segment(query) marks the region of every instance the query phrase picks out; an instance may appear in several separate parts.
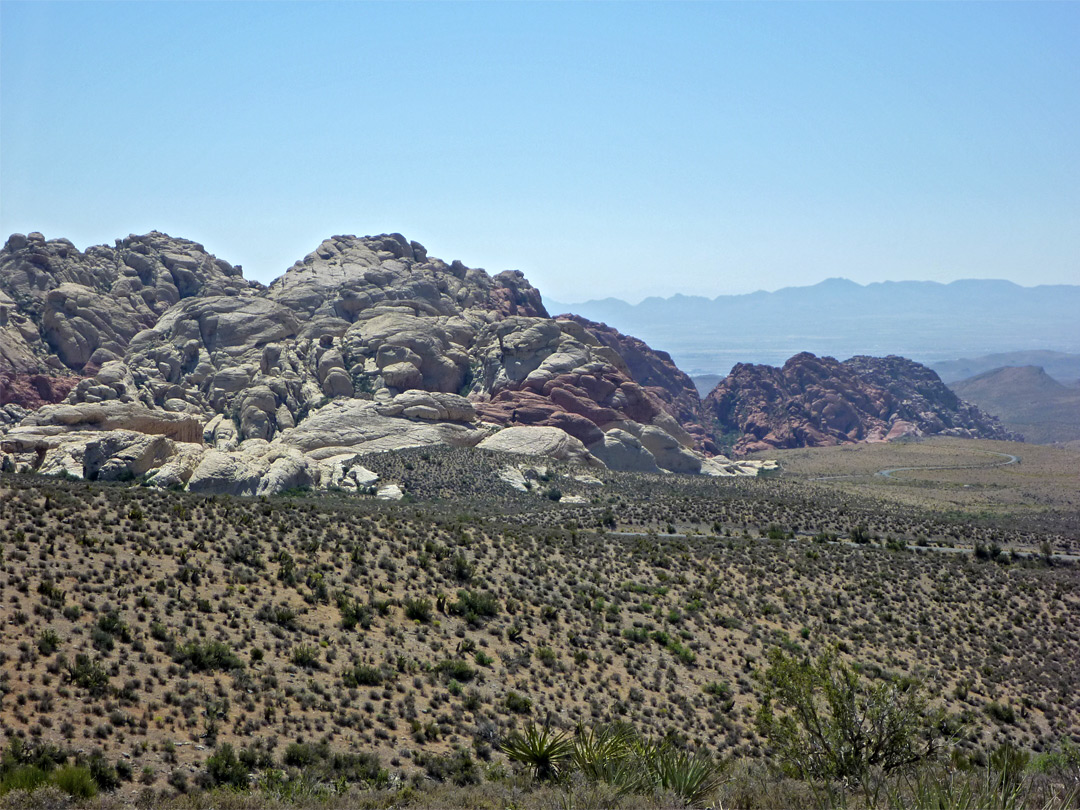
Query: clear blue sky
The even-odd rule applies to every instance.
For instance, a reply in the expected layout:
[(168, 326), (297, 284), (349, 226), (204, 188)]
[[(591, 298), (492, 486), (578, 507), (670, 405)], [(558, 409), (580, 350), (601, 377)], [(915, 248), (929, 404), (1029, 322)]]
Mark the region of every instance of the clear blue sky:
[(1080, 282), (1080, 3), (612, 3), (4, 2), (0, 4), (0, 229), (68, 237), (80, 248), (156, 228), (197, 241), (267, 282), (332, 234), (400, 231), (438, 256), (494, 271), (521, 268), (545, 294), (566, 302), (611, 295), (634, 301), (647, 294), (722, 294), (813, 283), (834, 275), (857, 280), (1008, 278), (1023, 284)]

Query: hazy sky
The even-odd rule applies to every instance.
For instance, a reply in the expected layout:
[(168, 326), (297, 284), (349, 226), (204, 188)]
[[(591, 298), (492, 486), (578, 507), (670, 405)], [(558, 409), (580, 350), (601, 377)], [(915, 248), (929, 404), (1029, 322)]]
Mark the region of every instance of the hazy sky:
[(439, 256), (490, 270), (522, 269), (545, 294), (563, 301), (678, 293), (710, 295), (815, 283), (833, 275), (859, 280), (1006, 278), (1025, 284), (1080, 282), (1080, 3), (614, 3), (4, 2), (0, 8), (0, 231), (65, 236), (81, 247), (155, 229), (196, 240), (266, 282), (333, 234), (399, 231)]

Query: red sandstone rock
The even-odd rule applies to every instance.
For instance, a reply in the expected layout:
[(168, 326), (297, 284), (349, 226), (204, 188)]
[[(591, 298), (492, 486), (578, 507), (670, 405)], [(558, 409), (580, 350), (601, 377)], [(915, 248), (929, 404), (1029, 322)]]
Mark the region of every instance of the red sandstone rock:
[(957, 398), (929, 368), (902, 357), (855, 357), (841, 363), (830, 357), (819, 358), (806, 352), (790, 358), (781, 369), (765, 365), (738, 364), (704, 400), (705, 413), (713, 418), (720, 434), (737, 435), (733, 452), (743, 454), (778, 448), (827, 446), (867, 441), (884, 441), (906, 435), (943, 435), (1018, 440), (995, 419)]

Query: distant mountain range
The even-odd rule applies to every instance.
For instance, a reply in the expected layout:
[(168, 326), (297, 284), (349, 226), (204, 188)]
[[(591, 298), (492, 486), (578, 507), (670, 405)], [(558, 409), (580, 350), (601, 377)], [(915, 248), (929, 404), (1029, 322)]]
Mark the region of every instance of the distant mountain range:
[(544, 299), (550, 313), (568, 312), (605, 323), (670, 353), (676, 364), (691, 375), (725, 375), (738, 362), (781, 364), (788, 358), (802, 351), (843, 359), (856, 355), (901, 355), (929, 365), (997, 352), (1034, 351), (1080, 352), (1080, 285), (1050, 285), (1027, 287), (1001, 280), (963, 280), (947, 284), (913, 281), (860, 284), (836, 277), (815, 285), (715, 298), (679, 295), (668, 298), (649, 297), (636, 306), (615, 298), (567, 303)]
[(1049, 377), (1066, 386), (1075, 386), (1080, 383), (1080, 354), (1051, 351), (1016, 351), (934, 363), (930, 365), (946, 384), (962, 381), (992, 371), (1010, 367), (1022, 367), (1031, 366), (1040, 367)]

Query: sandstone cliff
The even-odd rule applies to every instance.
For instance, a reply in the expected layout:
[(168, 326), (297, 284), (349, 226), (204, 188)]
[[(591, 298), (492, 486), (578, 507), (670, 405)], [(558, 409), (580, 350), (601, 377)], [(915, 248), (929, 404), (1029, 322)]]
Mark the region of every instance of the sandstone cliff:
[[(45, 240), (41, 234), (13, 235), (0, 253), (0, 289), (4, 292), (0, 346), (0, 388), (11, 401), (3, 411), (5, 467), (88, 477), (144, 476), (153, 484), (236, 494), (261, 494), (299, 486), (367, 487), (371, 477), (357, 462), (361, 454), (435, 443), (474, 447), (503, 427), (554, 428), (582, 445), (574, 457), (619, 469), (720, 474), (754, 472), (701, 453), (710, 448), (690, 382), (661, 354), (600, 324), (548, 317), (539, 292), (516, 270), (496, 274), (429, 257), (424, 247), (399, 235), (330, 237), (268, 287), (244, 280), (239, 268), (210, 255), (201, 245), (155, 232), (80, 252), (67, 240)], [(512, 431), (483, 447), (506, 452), (568, 454), (569, 443)], [(63, 406), (32, 410), (63, 398)]]
[(905, 436), (942, 435), (1012, 440), (1020, 440), (992, 417), (960, 399), (942, 383), (935, 372), (908, 359), (892, 356), (884, 358), (857, 356), (843, 362), (802, 352), (788, 360), (781, 368), (764, 365), (738, 364), (705, 399), (704, 408), (718, 435), (728, 439), (737, 455), (770, 449), (835, 445), (867, 441), (887, 441)]

